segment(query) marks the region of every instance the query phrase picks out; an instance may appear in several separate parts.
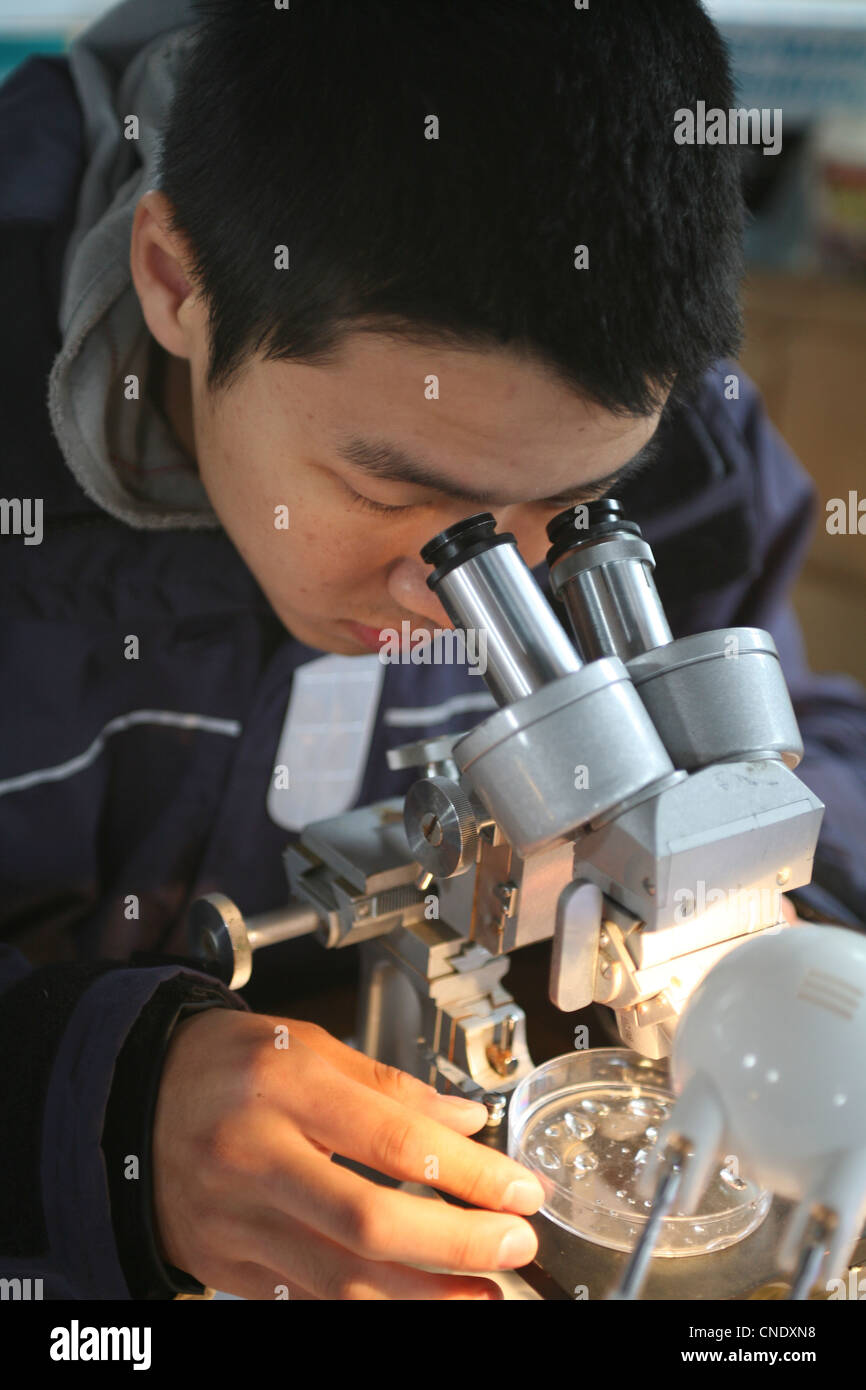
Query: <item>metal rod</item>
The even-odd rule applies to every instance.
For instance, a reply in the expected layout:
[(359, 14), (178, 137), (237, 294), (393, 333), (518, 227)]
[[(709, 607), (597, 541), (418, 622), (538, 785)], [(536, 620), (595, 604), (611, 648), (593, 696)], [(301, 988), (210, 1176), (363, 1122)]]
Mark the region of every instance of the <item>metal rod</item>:
[(827, 1246), (823, 1236), (816, 1236), (814, 1240), (810, 1240), (803, 1248), (796, 1270), (791, 1288), (785, 1296), (785, 1301), (803, 1302), (813, 1290), (822, 1269)]
[(662, 1224), (673, 1204), (680, 1186), (682, 1175), (682, 1148), (672, 1143), (666, 1150), (654, 1193), (651, 1212), (632, 1252), (619, 1283), (608, 1296), (609, 1301), (632, 1301), (636, 1299), (644, 1283), (652, 1255), (661, 1231)]
[(284, 908), (271, 910), (247, 919), (247, 932), (251, 950), (256, 950), (266, 946), (312, 933), (321, 923), (321, 917), (309, 903), (292, 901)]

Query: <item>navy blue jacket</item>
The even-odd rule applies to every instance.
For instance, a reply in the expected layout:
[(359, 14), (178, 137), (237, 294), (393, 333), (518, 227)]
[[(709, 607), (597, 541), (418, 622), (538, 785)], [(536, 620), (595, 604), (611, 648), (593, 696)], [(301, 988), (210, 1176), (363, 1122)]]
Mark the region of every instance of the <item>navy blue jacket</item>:
[[(47, 413), (46, 382), (59, 342), (60, 267), (82, 169), (80, 115), (64, 58), (27, 61), (0, 91), (0, 496), (44, 499), (44, 541), (29, 547), (17, 535), (0, 536), (0, 1110), (0, 1276), (42, 1278), (45, 1297), (153, 1299), (196, 1284), (159, 1263), (149, 1224), (149, 1125), (164, 1048), (177, 1019), (202, 1006), (247, 1007), (239, 996), (181, 963), (130, 964), (133, 952), (182, 957), (184, 910), (200, 894), (221, 889), (250, 914), (280, 905), (287, 894), (279, 855), (290, 834), (270, 819), (265, 803), (295, 669), (322, 656), (287, 633), (223, 531), (135, 531), (103, 511), (83, 493), (62, 459)], [(866, 696), (852, 679), (810, 673), (788, 594), (806, 552), (815, 510), (815, 487), (773, 428), (743, 373), (739, 401), (724, 400), (722, 373), (710, 372), (695, 403), (664, 426), (664, 448), (654, 469), (619, 494), (655, 551), (657, 583), (675, 636), (741, 624), (769, 629), (779, 649), (807, 750), (798, 773), (827, 806), (812, 885), (802, 900), (840, 921), (866, 925)], [(480, 716), (479, 681), (460, 666), (388, 666), (356, 805), (404, 792), (416, 774), (388, 772), (385, 749), (423, 734), (469, 728)], [(143, 1151), (139, 1187), (118, 1178), (124, 1154)], [(316, 942), (294, 943), (299, 970), (324, 955)], [(140, 636), (142, 660), (122, 660), (127, 633)], [(138, 918), (126, 916), (130, 893), (139, 899)]]

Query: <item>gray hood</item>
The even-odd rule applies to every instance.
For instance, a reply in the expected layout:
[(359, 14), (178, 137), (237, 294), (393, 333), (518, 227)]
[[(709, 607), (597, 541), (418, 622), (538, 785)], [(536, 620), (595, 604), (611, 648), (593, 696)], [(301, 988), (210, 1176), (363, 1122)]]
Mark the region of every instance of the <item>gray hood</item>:
[[(128, 267), (131, 230), (137, 200), (154, 185), (159, 131), (174, 90), (178, 68), (191, 41), (193, 14), (188, 0), (125, 0), (84, 31), (70, 46), (69, 64), (83, 116), (86, 167), (79, 192), (73, 231), (65, 253), (59, 317), (62, 345), (50, 372), (48, 402), (53, 428), (68, 466), (85, 492), (103, 509), (135, 528), (211, 528), (219, 526), (195, 465), (172, 432), (160, 407), (149, 398), (154, 353), (159, 350), (146, 326)], [(139, 140), (125, 139), (125, 116), (138, 116)], [(139, 379), (138, 399), (128, 399), (125, 381), (132, 374)]]

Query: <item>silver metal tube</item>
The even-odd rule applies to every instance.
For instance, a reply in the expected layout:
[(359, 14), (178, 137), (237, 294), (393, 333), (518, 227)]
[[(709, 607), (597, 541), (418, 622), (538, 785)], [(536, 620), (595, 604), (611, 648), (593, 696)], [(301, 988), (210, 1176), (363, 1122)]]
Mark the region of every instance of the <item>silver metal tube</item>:
[(812, 1289), (818, 1281), (825, 1256), (833, 1236), (837, 1218), (834, 1212), (822, 1206), (815, 1206), (812, 1211), (805, 1233), (792, 1283), (786, 1298), (790, 1301), (803, 1301), (809, 1299)]
[(608, 1296), (610, 1301), (631, 1301), (637, 1299), (645, 1281), (655, 1246), (661, 1234), (663, 1222), (670, 1211), (680, 1186), (682, 1174), (681, 1167), (682, 1154), (679, 1147), (673, 1146), (666, 1151), (658, 1178), (650, 1215), (633, 1249), (617, 1286)]
[(485, 682), (500, 705), (509, 704), (532, 693), (545, 684), (580, 669), (582, 662), (531, 572), (513, 544), (500, 544), (473, 556), (453, 568), (438, 581), (436, 593), (456, 627), (466, 633), (484, 634), (486, 667)]
[(644, 652), (672, 642), (672, 635), (653, 578), (654, 560), (649, 546), (639, 537), (623, 533), (615, 533), (593, 540), (577, 542), (574, 549), (561, 555), (551, 567), (551, 582), (557, 595), (566, 607), (580, 653), (586, 662), (605, 656), (618, 656), (625, 662)]
[(247, 933), (250, 947), (253, 951), (275, 943), (309, 934), (315, 931), (321, 923), (321, 918), (310, 904), (302, 902), (292, 901), (284, 908), (271, 910), (247, 919)]
[(563, 596), (580, 650), (586, 660), (615, 655), (627, 662), (635, 655), (672, 641), (672, 634), (646, 567), (638, 562), (627, 561), (598, 567), (576, 576), (567, 587)]

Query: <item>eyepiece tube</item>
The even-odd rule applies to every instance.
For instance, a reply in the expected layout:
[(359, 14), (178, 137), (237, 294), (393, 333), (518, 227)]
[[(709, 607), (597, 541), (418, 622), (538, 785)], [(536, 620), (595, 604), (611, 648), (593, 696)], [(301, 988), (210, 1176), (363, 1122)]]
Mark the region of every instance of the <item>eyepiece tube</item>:
[(515, 537), (510, 533), (495, 534), (496, 519), (489, 513), (481, 513), (458, 523), (435, 536), (420, 552), (423, 560), (436, 567), (426, 580), (459, 632), (483, 634), (486, 645), (486, 684), (500, 705), (513, 703), (552, 681), (581, 668), (581, 660), (517, 548)]
[(654, 558), (636, 523), (626, 520), (621, 503), (611, 498), (581, 506), (566, 509), (551, 521), (546, 530), (552, 543), (547, 559), (553, 592), (566, 607), (580, 655), (588, 662), (605, 656), (619, 656), (625, 663), (641, 653), (673, 641), (672, 634), (653, 579)]

